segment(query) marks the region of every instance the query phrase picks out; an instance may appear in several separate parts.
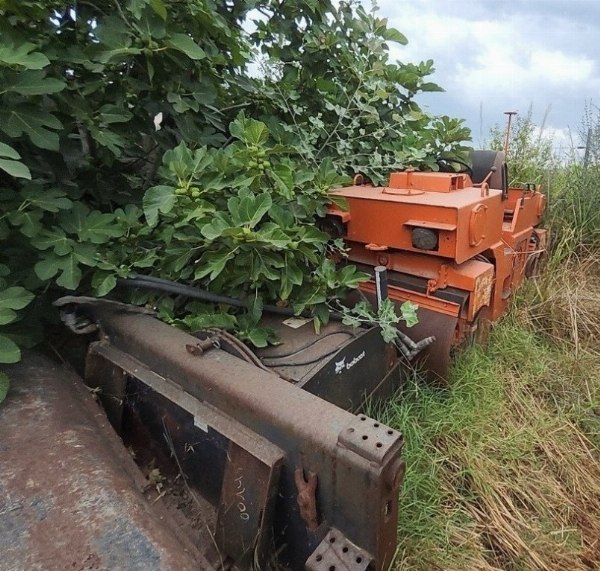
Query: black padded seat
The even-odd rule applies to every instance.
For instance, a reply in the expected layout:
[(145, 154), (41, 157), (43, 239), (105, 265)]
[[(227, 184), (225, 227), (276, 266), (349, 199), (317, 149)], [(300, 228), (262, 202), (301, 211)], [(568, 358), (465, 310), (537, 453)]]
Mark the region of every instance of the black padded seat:
[(482, 182), (495, 166), (495, 171), (488, 181), (490, 188), (499, 189), (503, 191), (503, 197), (507, 197), (508, 187), (508, 179), (505, 153), (501, 151), (479, 150), (475, 150), (470, 152), (470, 159), (473, 173), (472, 177), (473, 183), (478, 184)]

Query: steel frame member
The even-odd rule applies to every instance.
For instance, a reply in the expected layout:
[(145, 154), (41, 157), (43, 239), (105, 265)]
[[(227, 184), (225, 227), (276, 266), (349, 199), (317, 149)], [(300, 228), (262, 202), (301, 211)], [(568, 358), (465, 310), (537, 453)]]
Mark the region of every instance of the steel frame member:
[(132, 416), (151, 430), (153, 425), (167, 427), (188, 481), (199, 489), (216, 510), (215, 541), (223, 558), (241, 568), (262, 567), (276, 549), (282, 562), (293, 569), (322, 570), (384, 570), (392, 563), (396, 542), (399, 488), (403, 477), (402, 434), (364, 415), (352, 414), (222, 350), (127, 306), (92, 301), (88, 298), (71, 298), (58, 304), (74, 319), (97, 324), (100, 339), (90, 345), (86, 367), (85, 384), (99, 390), (112, 423), (119, 433)]

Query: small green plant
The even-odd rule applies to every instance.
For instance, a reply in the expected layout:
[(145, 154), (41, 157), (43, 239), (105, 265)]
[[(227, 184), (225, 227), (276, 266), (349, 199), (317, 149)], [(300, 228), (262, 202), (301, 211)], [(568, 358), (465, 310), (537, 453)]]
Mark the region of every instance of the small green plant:
[(363, 324), (377, 324), (381, 329), (383, 339), (388, 343), (393, 342), (398, 336), (397, 324), (404, 320), (408, 328), (418, 324), (418, 306), (410, 301), (404, 302), (400, 307), (400, 315), (397, 314), (395, 304), (389, 298), (382, 301), (375, 312), (371, 305), (365, 301), (361, 301), (351, 308), (342, 307), (343, 321), (344, 324), (357, 327)]

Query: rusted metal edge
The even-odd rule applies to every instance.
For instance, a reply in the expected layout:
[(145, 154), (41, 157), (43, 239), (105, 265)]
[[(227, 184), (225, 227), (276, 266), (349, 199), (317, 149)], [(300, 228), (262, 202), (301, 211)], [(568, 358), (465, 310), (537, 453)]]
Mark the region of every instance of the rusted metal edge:
[(270, 442), (240, 424), (233, 418), (207, 403), (200, 400), (184, 390), (175, 382), (156, 373), (131, 356), (117, 349), (104, 340), (93, 344), (91, 348), (91, 354), (98, 354), (116, 365), (124, 371), (138, 379), (155, 391), (194, 416), (194, 425), (205, 431), (209, 426), (242, 448), (255, 450), (259, 459), (267, 463), (274, 464), (283, 456), (283, 451), (275, 446)]
[[(400, 458), (403, 437), (395, 430), (386, 438), (369, 438), (350, 443), (343, 435), (358, 423), (376, 423), (372, 418), (366, 421), (219, 349), (213, 349), (201, 355), (191, 355), (185, 346), (197, 342), (193, 337), (146, 315), (123, 311), (104, 305), (92, 308), (103, 338), (102, 342), (129, 356), (156, 375), (150, 382), (171, 381), (202, 404), (198, 417), (216, 411), (221, 419), (230, 418), (282, 450), (284, 455), (275, 520), (277, 531), (276, 544), (285, 548), (285, 561), (294, 569), (303, 568), (307, 558), (319, 544), (330, 528), (336, 528), (350, 541), (371, 555), (374, 570), (382, 570), (389, 564), (395, 551), (399, 484), (403, 470)], [(314, 532), (301, 517), (293, 474), (299, 468), (307, 475), (314, 472), (318, 478), (315, 500), (317, 512), (317, 528)]]
[(104, 341), (99, 341), (90, 347), (88, 362), (93, 361), (94, 367), (98, 367), (97, 356), (101, 357), (124, 372), (140, 381), (178, 407), (192, 415), (195, 427), (206, 432), (210, 429), (218, 432), (230, 442), (218, 511), (215, 539), (223, 554), (229, 557), (239, 566), (245, 568), (255, 561), (264, 562), (268, 556), (268, 549), (272, 544), (272, 518), (280, 471), (284, 454), (282, 450), (213, 407), (202, 402), (185, 391), (177, 384), (147, 369), (143, 364)]
[(0, 537), (1, 568), (7, 571), (19, 571), (29, 569), (89, 571), (106, 571), (114, 569), (176, 571), (214, 569), (160, 504), (150, 505), (141, 491), (148, 484), (108, 422), (107, 418), (84, 385), (74, 374), (38, 353), (25, 353), (22, 363), (1, 368), (13, 379), (10, 394), (0, 408)]
[(328, 533), (306, 562), (306, 571), (366, 571), (373, 562), (371, 555), (352, 543), (338, 530), (333, 527)]

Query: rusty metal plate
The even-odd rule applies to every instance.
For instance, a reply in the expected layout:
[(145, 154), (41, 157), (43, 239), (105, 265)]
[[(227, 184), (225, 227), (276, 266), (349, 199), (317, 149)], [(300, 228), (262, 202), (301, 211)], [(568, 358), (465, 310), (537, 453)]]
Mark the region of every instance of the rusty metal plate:
[(277, 448), (264, 446), (253, 450), (246, 450), (234, 443), (230, 443), (225, 470), (218, 513), (216, 540), (222, 551), (232, 557), (235, 564), (243, 568), (248, 567), (254, 562), (262, 569), (268, 556), (267, 550), (272, 545), (272, 520), (279, 481), (279, 477), (282, 461), (282, 454)]
[(401, 434), (397, 431), (364, 415), (360, 415), (352, 419), (352, 421), (347, 428), (338, 435), (338, 443), (342, 446), (355, 452), (373, 463), (381, 464), (389, 452), (393, 450), (399, 438), (402, 438)]
[(8, 398), (0, 407), (0, 567), (7, 571), (38, 570), (50, 571), (75, 570), (182, 571), (213, 568), (183, 530), (158, 504), (150, 504), (141, 492), (147, 482), (110, 426), (104, 413), (80, 379), (68, 370), (39, 354), (28, 353), (20, 364), (1, 368), (13, 381)]
[[(95, 386), (99, 383), (103, 394), (105, 380), (109, 391), (112, 387), (113, 369), (118, 368), (122, 378), (135, 377), (157, 394), (153, 394), (130, 382), (130, 394), (123, 399), (125, 419), (131, 419), (132, 407), (140, 412), (147, 402), (154, 403), (153, 420), (162, 419), (162, 426), (154, 440), (160, 442), (160, 432), (169, 429), (175, 450), (187, 447), (178, 445), (182, 438), (195, 444), (187, 446), (188, 452), (181, 451), (181, 466), (192, 486), (197, 486), (204, 492), (201, 480), (211, 471), (219, 478), (220, 496), (215, 533), (215, 542), (222, 552), (241, 568), (248, 568), (253, 564), (262, 564), (269, 556), (268, 551), (272, 546), (272, 516), (283, 454), (280, 449), (209, 405), (198, 400), (175, 383), (158, 375), (130, 356), (103, 342), (91, 344), (88, 356), (88, 382)], [(222, 441), (224, 448), (210, 452), (202, 450), (208, 446), (201, 433), (206, 433), (212, 447)], [(192, 461), (200, 455), (204, 461), (201, 475)], [(148, 415), (139, 421), (145, 424), (145, 430), (151, 429)], [(224, 456), (224, 469), (222, 470), (216, 456)], [(208, 436), (209, 431), (219, 433), (224, 439)], [(185, 423), (186, 412), (193, 422)], [(174, 405), (183, 412), (183, 416), (174, 410)], [(206, 469), (206, 462), (212, 463), (210, 469)], [(125, 424), (132, 426), (131, 420)]]
[[(363, 443), (344, 442), (339, 435), (356, 422), (366, 422), (274, 375), (216, 348), (201, 354), (190, 353), (186, 347), (198, 341), (194, 337), (147, 316), (101, 306), (96, 313), (102, 341), (94, 348), (110, 348), (110, 353), (129, 356), (130, 364), (125, 364), (128, 374), (151, 386), (179, 390), (161, 393), (179, 405), (194, 401), (198, 408), (182, 419), (187, 424), (206, 425), (212, 439), (214, 429), (225, 435), (228, 425), (243, 428), (226, 437), (246, 449), (252, 449), (252, 437), (247, 445), (234, 439), (235, 433), (255, 435), (254, 442), (267, 441), (282, 450), (284, 457), (278, 488), (275, 513), (271, 521), (274, 528), (274, 545), (281, 564), (300, 570), (331, 527), (337, 529), (350, 541), (371, 555), (373, 569), (379, 571), (388, 568), (395, 551), (399, 484), (402, 472), (401, 458), (402, 438), (398, 433), (394, 434), (382, 456), (372, 450), (370, 441)], [(225, 465), (208, 461), (195, 464), (198, 470), (212, 473), (223, 481)], [(296, 475), (300, 469), (308, 483), (306, 490), (298, 489)], [(185, 442), (177, 443), (174, 424), (169, 430), (179, 451)], [(318, 479), (312, 493), (311, 474), (315, 474)], [(192, 457), (200, 454), (199, 445)]]
[[(121, 429), (123, 402), (125, 395), (127, 377), (119, 366), (104, 367), (102, 371), (102, 386), (93, 383), (88, 385), (90, 389), (97, 391), (97, 395), (112, 426), (119, 434)], [(85, 364), (85, 379), (95, 379), (94, 370), (105, 365), (104, 361), (99, 362), (99, 357), (94, 353), (88, 353)]]

